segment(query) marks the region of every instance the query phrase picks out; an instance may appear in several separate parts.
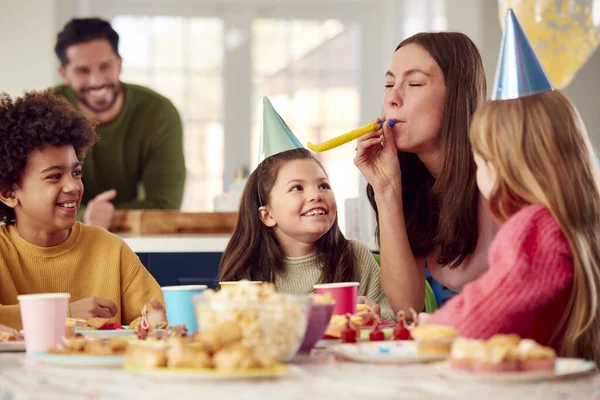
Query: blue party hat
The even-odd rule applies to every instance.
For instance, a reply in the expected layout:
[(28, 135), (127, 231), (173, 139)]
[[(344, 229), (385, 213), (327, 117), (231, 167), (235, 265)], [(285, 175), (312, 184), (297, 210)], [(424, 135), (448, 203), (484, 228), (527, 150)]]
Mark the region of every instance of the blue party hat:
[(505, 27), (502, 40), (492, 96), (492, 100), (505, 100), (518, 98), (554, 90), (552, 85), (539, 61), (536, 56), (532, 47), (516, 17), (512, 9), (509, 9), (505, 21)]
[(302, 145), (275, 109), (268, 98), (264, 96), (263, 101), (263, 123), (262, 132), (259, 149), (259, 163), (266, 158), (281, 152), (303, 147)]

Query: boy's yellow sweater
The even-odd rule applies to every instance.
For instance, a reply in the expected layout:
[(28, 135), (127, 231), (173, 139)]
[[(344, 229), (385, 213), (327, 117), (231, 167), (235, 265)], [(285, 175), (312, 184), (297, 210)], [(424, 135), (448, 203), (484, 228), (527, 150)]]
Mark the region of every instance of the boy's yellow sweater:
[(17, 295), (24, 294), (65, 292), (71, 294), (70, 302), (93, 296), (112, 300), (119, 310), (113, 320), (122, 324), (127, 324), (140, 315), (144, 304), (150, 305), (150, 300), (153, 296), (165, 304), (160, 286), (142, 264), (137, 256), (121, 238), (101, 228), (76, 222), (67, 240), (58, 246), (50, 247), (40, 247), (23, 240), (14, 226), (0, 226), (0, 323), (21, 330), (22, 325)]

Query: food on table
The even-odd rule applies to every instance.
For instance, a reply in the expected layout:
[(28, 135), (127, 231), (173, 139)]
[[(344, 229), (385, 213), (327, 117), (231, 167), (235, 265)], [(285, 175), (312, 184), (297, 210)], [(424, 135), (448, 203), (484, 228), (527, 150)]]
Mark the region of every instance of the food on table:
[(530, 339), (522, 339), (516, 350), (519, 361), (519, 369), (523, 371), (554, 371), (557, 356), (555, 352), (552, 348), (539, 345), (538, 343)]
[(0, 331), (0, 342), (6, 342), (17, 341), (17, 337), (15, 334), (7, 332)]
[[(279, 361), (285, 361), (291, 359), (297, 352), (302, 342), (306, 330), (308, 309), (311, 298), (307, 296), (292, 295), (277, 293), (272, 283), (235, 285), (219, 291), (206, 290), (203, 296), (195, 298), (195, 308), (201, 335), (205, 335), (203, 331), (221, 331), (224, 323), (231, 322), (236, 322), (241, 330), (241, 344), (252, 349), (262, 347), (273, 358)], [(221, 333), (218, 340), (223, 340), (225, 336)]]
[(334, 301), (333, 300), (331, 293), (327, 293), (321, 294), (312, 293), (311, 296), (313, 305), (314, 304), (330, 304)]
[[(152, 329), (164, 329), (168, 327), (168, 322), (164, 318), (163, 314), (158, 311), (149, 311), (147, 315), (149, 323)], [(139, 316), (130, 323), (128, 328), (131, 330), (138, 330), (142, 322), (143, 316)]]
[(72, 338), (65, 338), (63, 345), (57, 348), (50, 349), (46, 352), (49, 354), (70, 355), (105, 356), (116, 356), (123, 355), (128, 345), (127, 339), (119, 337), (115, 337), (108, 339), (100, 339), (80, 337), (76, 337)]
[(370, 332), (369, 336), (369, 340), (372, 341), (383, 341), (385, 340), (385, 336), (383, 331), (379, 328), (379, 320), (377, 320), (374, 329)]
[(393, 332), (393, 337), (392, 335), (393, 340), (411, 340), (413, 339), (408, 328), (405, 323), (405, 316), (404, 311), (401, 310), (397, 315), (398, 319), (398, 324), (394, 327)]
[(411, 330), (411, 335), (417, 343), (417, 352), (421, 355), (450, 355), (452, 344), (458, 335), (456, 328), (442, 325), (420, 325)]
[(345, 328), (342, 330), (341, 335), (342, 343), (356, 343), (357, 341), (357, 336), (359, 333), (355, 328), (355, 327), (351, 325), (351, 318), (350, 314), (347, 319)]
[(358, 305), (357, 303), (357, 313), (369, 313), (371, 312), (371, 308), (367, 304), (363, 304), (359, 303)]
[(172, 337), (161, 340), (134, 340), (130, 342), (125, 355), (125, 366), (135, 368), (154, 368), (165, 367), (170, 369), (187, 368), (212, 368), (222, 371), (228, 371), (243, 370), (253, 368), (266, 368), (274, 366), (277, 361), (269, 355), (269, 350), (261, 346), (253, 347), (243, 343), (244, 339), (241, 326), (237, 322), (230, 321), (209, 329), (203, 329), (196, 332), (193, 336), (179, 337)]
[(450, 357), (450, 366), (454, 369), (476, 373), (499, 373), (523, 371), (555, 371), (556, 354), (552, 348), (542, 346), (530, 339), (522, 339), (517, 335), (512, 335), (497, 335), (487, 340), (476, 340), (464, 338), (457, 338), (452, 345)]
[[(343, 330), (347, 327), (348, 321), (348, 317), (344, 315), (333, 315), (331, 319), (328, 327), (325, 333), (325, 337), (340, 338)], [(360, 330), (364, 323), (362, 316), (354, 315), (349, 317), (349, 322), (351, 326), (356, 331), (357, 335), (360, 335)]]

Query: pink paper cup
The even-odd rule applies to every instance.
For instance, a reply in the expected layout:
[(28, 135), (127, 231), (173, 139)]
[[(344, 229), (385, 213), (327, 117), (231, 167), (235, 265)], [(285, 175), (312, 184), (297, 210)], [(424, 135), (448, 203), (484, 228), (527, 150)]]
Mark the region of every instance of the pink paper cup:
[(314, 285), (315, 293), (322, 295), (329, 292), (335, 302), (334, 315), (344, 315), (348, 313), (352, 314), (356, 314), (359, 282), (344, 282), (340, 283), (322, 284)]
[(60, 345), (65, 335), (65, 328), (70, 295), (69, 293), (48, 293), (42, 294), (21, 295), (17, 296), (20, 304), (21, 315), (25, 338), (25, 345), (27, 353), (45, 352), (49, 349)]

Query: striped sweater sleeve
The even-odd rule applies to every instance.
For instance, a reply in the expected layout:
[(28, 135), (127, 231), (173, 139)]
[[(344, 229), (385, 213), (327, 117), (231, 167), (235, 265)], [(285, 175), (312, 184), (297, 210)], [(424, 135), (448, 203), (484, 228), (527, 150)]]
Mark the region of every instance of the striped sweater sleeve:
[(379, 305), (381, 309), (381, 314), (382, 320), (394, 321), (395, 317), (388, 299), (382, 287), (380, 279), (380, 269), (369, 248), (364, 243), (357, 241), (353, 241), (352, 244), (356, 260), (356, 264), (358, 279), (360, 283), (359, 291), (359, 295), (364, 296), (368, 298)]
[(535, 314), (546, 307), (562, 293), (572, 285), (573, 275), (573, 264), (571, 250), (560, 228), (546, 208), (539, 205), (527, 207), (516, 214), (500, 229), (492, 246), (489, 257), (489, 270), (476, 280), (466, 285), (461, 294), (456, 296), (431, 316), (428, 323), (454, 326), (462, 336), (485, 339), (499, 333), (514, 333), (521, 334)]

